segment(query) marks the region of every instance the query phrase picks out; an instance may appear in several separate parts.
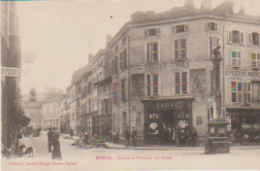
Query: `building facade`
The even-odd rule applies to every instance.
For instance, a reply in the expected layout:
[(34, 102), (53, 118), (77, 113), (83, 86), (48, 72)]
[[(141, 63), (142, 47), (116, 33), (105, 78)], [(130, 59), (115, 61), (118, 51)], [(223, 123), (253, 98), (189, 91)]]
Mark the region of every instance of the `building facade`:
[(50, 100), (42, 102), (41, 103), (42, 121), (42, 128), (46, 130), (50, 128), (55, 128), (60, 129), (60, 123), (59, 110), (59, 106), (60, 100), (58, 99), (52, 99), (54, 100)]

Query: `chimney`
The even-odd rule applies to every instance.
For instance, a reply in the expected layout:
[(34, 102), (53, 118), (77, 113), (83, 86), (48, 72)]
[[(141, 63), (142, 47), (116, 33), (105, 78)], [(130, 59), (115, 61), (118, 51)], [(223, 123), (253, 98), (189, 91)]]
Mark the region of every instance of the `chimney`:
[(241, 0), (241, 5), (239, 10), (239, 14), (244, 15), (245, 13), (244, 9), (243, 0)]
[(184, 7), (189, 8), (194, 8), (194, 0), (186, 0), (185, 3)]
[(111, 35), (107, 35), (106, 38), (106, 45), (112, 40), (112, 36)]
[(204, 0), (201, 4), (201, 9), (204, 10), (211, 10), (212, 6), (212, 0)]

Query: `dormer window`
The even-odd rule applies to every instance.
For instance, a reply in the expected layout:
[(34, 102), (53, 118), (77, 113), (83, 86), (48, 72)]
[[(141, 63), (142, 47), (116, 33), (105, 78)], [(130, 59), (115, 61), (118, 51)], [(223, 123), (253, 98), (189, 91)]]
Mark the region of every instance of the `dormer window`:
[(218, 26), (216, 22), (208, 22), (207, 25), (207, 29), (210, 30), (217, 31), (218, 30)]
[(160, 29), (158, 28), (150, 28), (146, 30), (145, 31), (145, 36), (156, 36), (160, 34)]
[(181, 24), (179, 25), (175, 25), (173, 28), (173, 32), (177, 33), (188, 32), (189, 30), (189, 26), (186, 24)]

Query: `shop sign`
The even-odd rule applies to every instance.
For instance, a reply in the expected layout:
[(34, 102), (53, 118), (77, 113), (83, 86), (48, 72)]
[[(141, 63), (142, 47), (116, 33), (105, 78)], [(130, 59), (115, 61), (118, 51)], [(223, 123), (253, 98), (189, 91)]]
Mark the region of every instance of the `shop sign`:
[(19, 69), (17, 68), (6, 67), (2, 67), (1, 70), (1, 72), (2, 76), (7, 77), (18, 77), (19, 73)]
[(252, 71), (240, 70), (236, 70), (226, 69), (225, 71), (225, 75), (230, 76), (234, 76), (249, 77), (260, 77), (260, 72), (258, 71)]
[(157, 107), (155, 108), (163, 108), (161, 109), (170, 108), (174, 108), (183, 107), (184, 105), (183, 101), (180, 101), (176, 102), (157, 102), (155, 106)]

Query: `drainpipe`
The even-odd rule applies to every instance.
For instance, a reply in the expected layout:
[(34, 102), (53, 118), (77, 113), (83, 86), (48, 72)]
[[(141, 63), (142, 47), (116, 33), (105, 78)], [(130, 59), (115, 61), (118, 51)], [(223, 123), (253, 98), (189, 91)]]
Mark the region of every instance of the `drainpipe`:
[(127, 49), (128, 65), (128, 93), (129, 103), (128, 101), (129, 107), (129, 130), (131, 130), (131, 88), (130, 90), (131, 82), (131, 72), (130, 57), (130, 41), (129, 36), (127, 31)]

